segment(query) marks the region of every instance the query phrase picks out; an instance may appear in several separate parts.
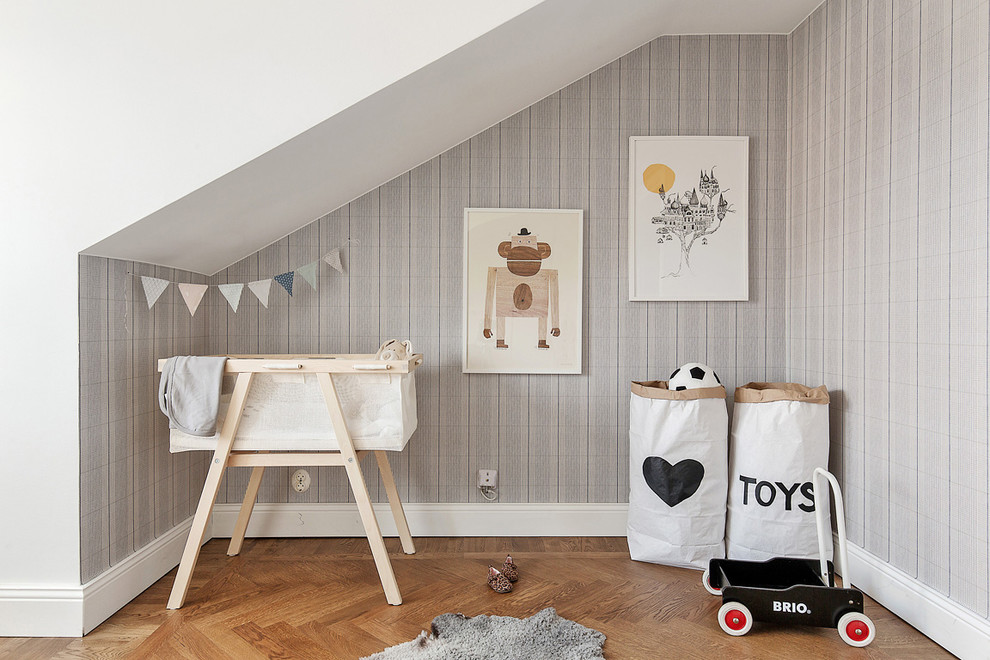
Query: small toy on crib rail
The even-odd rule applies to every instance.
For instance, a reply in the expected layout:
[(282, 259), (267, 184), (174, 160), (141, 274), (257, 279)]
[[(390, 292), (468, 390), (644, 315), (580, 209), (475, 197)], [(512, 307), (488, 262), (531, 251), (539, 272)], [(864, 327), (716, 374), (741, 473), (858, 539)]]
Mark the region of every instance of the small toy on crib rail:
[(410, 340), (401, 341), (396, 339), (384, 341), (376, 353), (376, 359), (388, 361), (397, 360), (405, 360), (413, 355), (413, 348)]
[(668, 389), (677, 391), (689, 389), (718, 387), (721, 382), (714, 370), (710, 367), (701, 363), (693, 362), (684, 364), (673, 372), (668, 381)]

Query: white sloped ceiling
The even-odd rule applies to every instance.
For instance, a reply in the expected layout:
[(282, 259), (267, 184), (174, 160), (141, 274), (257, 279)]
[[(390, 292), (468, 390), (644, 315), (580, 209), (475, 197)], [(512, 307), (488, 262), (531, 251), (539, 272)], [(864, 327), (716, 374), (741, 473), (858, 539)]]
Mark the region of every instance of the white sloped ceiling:
[[(818, 4), (819, 0), (631, 0), (608, 2), (597, 0), (546, 0), (537, 3), (516, 2), (508, 13), (483, 15), (492, 28), (478, 35), (443, 52), (433, 51), (435, 59), (375, 89), (359, 75), (365, 65), (360, 55), (337, 64), (346, 71), (335, 84), (351, 84), (339, 98), (361, 97), (301, 132), (141, 218), (84, 250), (91, 254), (142, 261), (211, 274), (454, 145), (660, 34), (788, 33)], [(430, 35), (420, 24), (436, 17), (404, 17), (409, 32)], [(273, 65), (286, 76), (293, 76), (293, 63), (289, 57)], [(279, 94), (278, 90), (257, 89), (258, 94)], [(236, 121), (238, 107), (230, 107), (232, 121)], [(319, 55), (319, 49), (306, 51), (310, 57)]]

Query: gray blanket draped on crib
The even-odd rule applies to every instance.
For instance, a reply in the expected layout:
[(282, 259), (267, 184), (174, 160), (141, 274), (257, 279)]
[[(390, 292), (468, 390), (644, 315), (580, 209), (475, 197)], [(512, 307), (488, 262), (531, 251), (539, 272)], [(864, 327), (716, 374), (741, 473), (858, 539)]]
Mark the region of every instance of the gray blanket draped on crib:
[(193, 356), (176, 356), (168, 359), (162, 370), (159, 391), (159, 404), (162, 411), (169, 419), (169, 427), (196, 436), (213, 436), (216, 431), (221, 395), (221, 389), (226, 357)]

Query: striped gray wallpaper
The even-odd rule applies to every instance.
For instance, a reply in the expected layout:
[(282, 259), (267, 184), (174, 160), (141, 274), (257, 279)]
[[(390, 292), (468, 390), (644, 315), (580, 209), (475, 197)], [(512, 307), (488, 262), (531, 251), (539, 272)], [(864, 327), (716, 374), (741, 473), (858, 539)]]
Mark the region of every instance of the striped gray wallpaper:
[[(419, 429), (406, 450), (391, 457), (402, 498), (414, 502), (482, 502), (475, 485), (477, 468), (497, 468), (500, 473), (499, 497), (502, 502), (613, 502), (626, 500), (628, 487), (628, 381), (667, 376), (679, 364), (694, 359), (711, 363), (730, 389), (738, 382), (785, 377), (786, 167), (787, 39), (781, 36), (661, 37), (219, 273), (213, 282), (243, 282), (305, 264), (351, 237), (358, 242), (345, 249), (346, 276), (324, 267), (318, 294), (301, 282), (291, 300), (277, 287), (266, 311), (247, 293), (235, 315), (215, 289), (209, 293), (211, 352), (372, 352), (385, 337), (409, 337), (427, 361), (418, 374)], [(750, 135), (750, 235), (751, 301), (740, 303), (628, 303), (626, 219), (629, 135)], [(464, 207), (582, 208), (585, 212), (584, 374), (574, 376), (461, 374), (462, 222)], [(318, 468), (309, 492), (299, 495), (288, 486), (289, 468), (267, 470), (260, 501), (345, 501), (349, 495), (344, 474), (332, 468)], [(221, 490), (221, 501), (238, 501), (246, 484), (246, 471), (232, 474)], [(373, 498), (383, 497), (377, 476), (369, 465), (369, 485)]]
[(987, 44), (990, 9), (986, 1), (940, 0), (883, 2), (828, 0), (788, 38), (789, 104), (789, 214), (788, 377), (793, 380), (827, 384), (832, 392), (832, 464), (845, 489), (850, 540), (980, 615), (987, 617), (990, 510), (988, 492), (988, 178), (990, 115)]
[[(305, 264), (354, 237), (344, 252), (345, 276), (323, 267), (318, 294), (300, 281), (291, 300), (276, 285), (267, 310), (246, 292), (235, 315), (214, 287), (192, 320), (172, 286), (149, 314), (139, 280), (126, 275), (128, 271), (196, 282), (203, 277), (135, 263), (82, 256), (80, 263), (82, 567), (83, 582), (99, 574), (191, 514), (205, 474), (205, 455), (167, 453), (166, 419), (156, 410), (154, 358), (181, 353), (373, 352), (384, 338), (409, 337), (428, 360), (418, 377), (419, 429), (406, 450), (391, 457), (402, 498), (414, 502), (480, 502), (474, 470), (487, 466), (500, 470), (500, 500), (506, 502), (615, 502), (627, 499), (628, 381), (664, 377), (679, 363), (701, 359), (716, 368), (729, 389), (738, 382), (785, 377), (787, 39), (778, 35), (659, 38), (212, 277), (211, 283), (250, 281)], [(739, 303), (628, 303), (626, 224), (628, 139), (629, 135), (750, 135), (750, 301)], [(468, 206), (585, 209), (584, 374), (571, 376), (461, 374), (462, 210)], [(289, 469), (267, 469), (260, 501), (339, 502), (350, 498), (345, 476), (334, 468), (316, 468), (311, 489), (300, 495), (288, 486)], [(247, 476), (233, 471), (221, 490), (220, 501), (238, 500)], [(384, 495), (369, 465), (369, 487), (374, 499)]]
[(87, 582), (192, 515), (206, 474), (207, 456), (199, 453), (169, 454), (167, 420), (158, 410), (156, 357), (178, 354), (205, 354), (207, 346), (207, 313), (202, 309), (191, 319), (176, 288), (170, 285), (150, 312), (147, 307), (140, 279), (128, 274), (149, 275), (174, 280), (205, 283), (208, 277), (139, 263), (81, 255), (79, 261), (80, 375), (80, 489), (81, 582)]

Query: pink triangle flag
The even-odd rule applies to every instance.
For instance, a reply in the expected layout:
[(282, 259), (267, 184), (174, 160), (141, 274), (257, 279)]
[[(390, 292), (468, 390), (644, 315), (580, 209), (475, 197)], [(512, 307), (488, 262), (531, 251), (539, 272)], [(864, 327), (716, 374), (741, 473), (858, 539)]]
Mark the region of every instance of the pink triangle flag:
[(218, 285), (219, 290), (224, 296), (235, 314), (237, 312), (244, 285), (243, 283), (230, 283), (228, 284), (222, 284)]
[(179, 283), (177, 286), (192, 316), (194, 316), (203, 297), (209, 286), (205, 284)]
[(294, 271), (299, 274), (316, 292), (317, 288), (317, 268), (320, 261), (316, 260), (299, 268)]
[(149, 310), (150, 310), (170, 283), (168, 280), (146, 276), (141, 276), (142, 284), (145, 292)]
[(323, 259), (328, 265), (339, 273), (343, 273), (344, 269), (340, 255), (340, 248), (334, 248), (323, 257)]
[(269, 301), (269, 295), (272, 282), (271, 278), (267, 279), (249, 282), (247, 285), (249, 289), (253, 292), (263, 306), (267, 308)]

